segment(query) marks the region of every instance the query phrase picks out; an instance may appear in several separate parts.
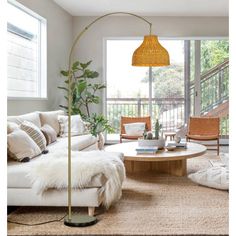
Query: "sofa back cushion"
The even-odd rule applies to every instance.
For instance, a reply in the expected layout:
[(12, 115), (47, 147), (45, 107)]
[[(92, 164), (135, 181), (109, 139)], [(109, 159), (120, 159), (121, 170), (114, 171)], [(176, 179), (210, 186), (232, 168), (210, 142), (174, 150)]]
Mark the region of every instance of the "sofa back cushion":
[[(84, 123), (80, 115), (72, 115), (71, 118), (71, 136), (84, 135), (86, 132), (86, 128)], [(59, 114), (58, 119), (60, 126), (60, 136), (63, 137), (67, 137), (68, 135), (68, 116), (64, 115), (60, 115)]]
[(27, 121), (31, 122), (36, 125), (36, 126), (40, 128), (41, 127), (41, 123), (40, 119), (39, 114), (38, 112), (31, 112), (33, 113), (28, 113), (23, 115), (15, 116), (8, 116), (7, 121), (16, 123), (16, 124), (20, 125), (23, 121)]
[(60, 126), (58, 120), (58, 116), (60, 115), (64, 115), (64, 111), (62, 110), (58, 110), (56, 111), (40, 112), (39, 111), (40, 122), (41, 120), (41, 125), (44, 126), (46, 124), (50, 125), (56, 132), (58, 136), (60, 131)]
[(30, 122), (26, 121), (25, 121), (21, 123), (20, 128), (28, 134), (34, 141), (39, 147), (42, 153), (46, 148), (46, 139), (43, 134), (41, 130), (37, 126)]
[(41, 154), (41, 151), (37, 144), (36, 144), (26, 132), (20, 129), (16, 129), (18, 130), (15, 130), (11, 133), (7, 135), (7, 142), (9, 154), (9, 156), (18, 161), (21, 161), (25, 159), (26, 158), (30, 158), (30, 159)]

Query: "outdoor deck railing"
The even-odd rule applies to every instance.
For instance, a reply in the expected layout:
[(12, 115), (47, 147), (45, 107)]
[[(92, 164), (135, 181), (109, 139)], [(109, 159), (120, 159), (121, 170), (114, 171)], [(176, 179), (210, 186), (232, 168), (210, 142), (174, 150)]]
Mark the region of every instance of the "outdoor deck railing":
[[(169, 131), (174, 130), (184, 124), (184, 98), (152, 98), (152, 120), (153, 126), (157, 117), (163, 126), (163, 131)], [(115, 128), (115, 132), (118, 133), (120, 132), (120, 116), (145, 116), (149, 115), (149, 98), (107, 98), (107, 118), (111, 124)]]
[[(214, 67), (212, 69), (201, 75), (201, 115), (205, 115), (210, 111), (226, 101), (228, 101), (228, 93), (229, 71), (229, 61), (227, 58), (226, 60)], [(221, 128), (220, 126), (221, 131), (220, 132), (222, 136), (226, 136), (227, 137), (229, 133), (229, 122), (228, 117), (222, 117), (221, 120)], [(191, 111), (195, 110), (194, 109), (193, 107), (194, 105), (194, 83), (191, 83), (190, 88)]]

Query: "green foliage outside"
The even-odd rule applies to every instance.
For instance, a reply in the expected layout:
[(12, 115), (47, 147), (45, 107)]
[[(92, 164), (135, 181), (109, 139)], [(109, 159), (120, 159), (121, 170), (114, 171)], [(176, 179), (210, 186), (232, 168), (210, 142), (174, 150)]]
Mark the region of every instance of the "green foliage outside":
[(222, 62), (229, 57), (229, 44), (228, 40), (202, 40), (201, 43), (201, 72), (203, 73), (207, 71), (218, 64)]
[[(153, 85), (153, 97), (156, 98), (176, 98), (183, 97), (184, 95), (184, 69), (183, 65), (174, 63), (173, 62), (170, 66), (166, 67), (154, 67), (152, 68), (153, 74), (152, 73), (153, 81), (152, 79)], [(146, 76), (143, 80), (143, 82), (148, 82), (148, 71), (146, 75)]]

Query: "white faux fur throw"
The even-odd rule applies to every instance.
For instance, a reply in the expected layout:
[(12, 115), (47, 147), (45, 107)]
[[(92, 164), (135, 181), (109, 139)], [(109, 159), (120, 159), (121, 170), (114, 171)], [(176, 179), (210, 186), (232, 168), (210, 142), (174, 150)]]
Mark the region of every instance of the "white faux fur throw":
[[(103, 173), (107, 180), (104, 186), (104, 192), (103, 205), (108, 208), (111, 204), (115, 202), (121, 197), (122, 191), (122, 184), (125, 177), (125, 168), (123, 162), (121, 158), (123, 159), (123, 153), (116, 153), (101, 151), (80, 152), (76, 151), (72, 151), (72, 156), (71, 160), (72, 164), (72, 169), (71, 173), (72, 179), (72, 188), (82, 188), (86, 187), (93, 177), (97, 175)], [(67, 177), (68, 169), (68, 157), (67, 152), (59, 152), (56, 154), (47, 154), (46, 156), (42, 156), (42, 160), (38, 161), (32, 168), (30, 171), (29, 176), (32, 182), (32, 188), (35, 189), (38, 194), (43, 194), (43, 192), (50, 188), (63, 189), (68, 187), (68, 175)]]

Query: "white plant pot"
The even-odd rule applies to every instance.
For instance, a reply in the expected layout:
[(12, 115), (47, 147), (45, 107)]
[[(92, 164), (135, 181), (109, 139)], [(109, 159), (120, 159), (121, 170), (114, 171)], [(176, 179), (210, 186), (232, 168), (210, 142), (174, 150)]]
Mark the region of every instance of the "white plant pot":
[(97, 137), (98, 139), (98, 148), (99, 150), (103, 150), (104, 149), (105, 139), (103, 133), (99, 133)]
[(138, 146), (145, 147), (150, 146), (154, 147), (152, 146), (156, 146), (160, 149), (163, 149), (165, 145), (165, 140), (162, 138), (149, 140), (145, 140), (141, 138), (142, 139), (138, 139)]

